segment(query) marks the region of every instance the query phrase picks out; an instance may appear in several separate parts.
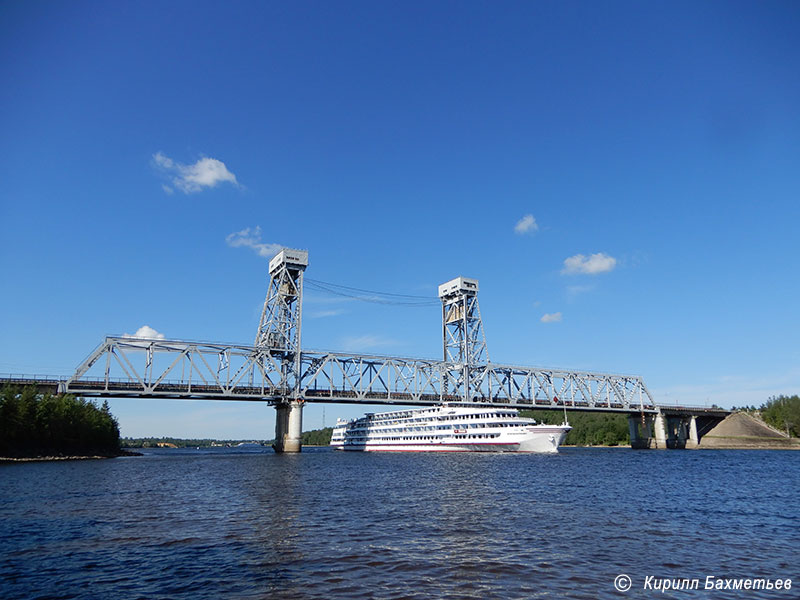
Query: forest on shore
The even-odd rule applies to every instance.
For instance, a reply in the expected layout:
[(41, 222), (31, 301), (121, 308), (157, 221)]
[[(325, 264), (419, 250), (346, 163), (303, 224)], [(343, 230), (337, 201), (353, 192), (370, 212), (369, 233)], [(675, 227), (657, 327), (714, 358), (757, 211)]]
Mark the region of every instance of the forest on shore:
[(25, 458), (49, 456), (115, 456), (120, 454), (120, 442), (118, 422), (109, 409), (106, 401), (99, 407), (94, 403), (68, 395), (39, 394), (34, 387), (4, 386), (0, 392), (0, 456), (11, 458)]
[[(574, 446), (615, 446), (626, 445), (630, 444), (628, 418), (628, 414), (585, 411), (570, 411), (567, 416), (567, 420), (572, 428), (562, 444)], [(564, 412), (558, 410), (536, 409), (519, 411), (521, 416), (535, 419), (538, 423), (547, 424), (562, 424), (564, 420)]]
[(762, 404), (759, 409), (754, 406), (748, 407), (742, 407), (741, 410), (758, 415), (768, 424), (777, 429), (784, 432), (791, 437), (800, 437), (800, 396), (797, 395), (789, 396), (780, 395), (769, 398), (766, 403)]
[(321, 429), (308, 431), (302, 433), (301, 442), (303, 446), (325, 446), (329, 445), (333, 430), (331, 427)]

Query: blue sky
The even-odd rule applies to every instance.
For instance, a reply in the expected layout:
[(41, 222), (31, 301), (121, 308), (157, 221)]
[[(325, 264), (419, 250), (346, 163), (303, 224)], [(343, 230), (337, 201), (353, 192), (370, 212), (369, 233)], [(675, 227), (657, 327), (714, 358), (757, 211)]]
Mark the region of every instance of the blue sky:
[[(309, 249), (308, 278), (374, 290), (435, 296), (437, 285), (458, 275), (476, 278), (490, 358), (494, 362), (640, 374), (660, 403), (760, 404), (772, 394), (800, 392), (800, 321), (798, 317), (800, 236), (800, 5), (794, 2), (113, 2), (1, 1), (0, 6), (0, 261), (5, 283), (0, 299), (0, 372), (69, 374), (107, 334), (134, 333), (145, 325), (168, 337), (252, 343), (266, 290), (268, 253), (277, 245)], [(307, 291), (303, 329), (304, 347), (439, 358), (441, 351), (440, 309), (368, 305)], [(269, 439), (275, 430), (273, 409), (252, 404), (118, 400), (111, 402), (124, 434)], [(305, 430), (323, 424), (322, 406), (306, 407)], [(328, 405), (325, 423), (366, 409)]]

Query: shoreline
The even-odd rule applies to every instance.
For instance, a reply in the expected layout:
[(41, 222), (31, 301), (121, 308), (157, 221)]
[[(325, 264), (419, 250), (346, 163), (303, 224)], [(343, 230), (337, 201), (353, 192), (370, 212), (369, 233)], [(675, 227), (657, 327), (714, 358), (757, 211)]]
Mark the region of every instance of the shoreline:
[(69, 460), (97, 460), (131, 456), (143, 456), (141, 453), (123, 450), (117, 453), (111, 454), (75, 455), (50, 455), (19, 457), (10, 457), (0, 456), (0, 463), (15, 463), (38, 462), (66, 461)]

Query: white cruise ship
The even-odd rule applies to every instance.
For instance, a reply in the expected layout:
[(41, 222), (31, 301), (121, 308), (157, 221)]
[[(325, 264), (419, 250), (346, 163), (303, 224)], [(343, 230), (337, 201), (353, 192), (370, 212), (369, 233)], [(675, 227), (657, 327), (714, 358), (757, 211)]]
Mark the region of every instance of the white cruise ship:
[(518, 411), (514, 409), (458, 404), (444, 404), (435, 407), (380, 413), (368, 413), (363, 418), (347, 421), (339, 419), (333, 431), (330, 445), (336, 449), (359, 451), (452, 451), (529, 452), (555, 453), (571, 428), (566, 422), (562, 425), (538, 425), (534, 419), (520, 417)]

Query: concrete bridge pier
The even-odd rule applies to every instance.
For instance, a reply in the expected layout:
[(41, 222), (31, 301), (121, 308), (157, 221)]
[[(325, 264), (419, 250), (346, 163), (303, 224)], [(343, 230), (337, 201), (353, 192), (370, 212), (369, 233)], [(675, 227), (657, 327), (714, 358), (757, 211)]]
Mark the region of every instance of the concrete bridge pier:
[(698, 433), (697, 420), (697, 416), (691, 415), (688, 427), (689, 433), (689, 438), (686, 444), (686, 448), (695, 448), (699, 447), (700, 442), (700, 438)]
[(273, 447), (276, 453), (296, 453), (301, 451), (302, 411), (303, 402), (292, 400), (279, 403), (275, 406), (276, 410), (276, 421), (275, 440)]
[(676, 448), (680, 449), (689, 448), (698, 448), (700, 441), (700, 437), (698, 433), (697, 419), (696, 415), (678, 415), (667, 418), (667, 443), (669, 448)]
[(700, 447), (700, 441), (704, 435), (721, 421), (727, 413), (721, 409), (674, 409), (668, 408), (655, 414), (640, 414), (630, 413), (629, 418), (629, 431), (632, 448), (679, 449), (695, 449)]
[(668, 442), (672, 448), (684, 449), (686, 446), (688, 435), (688, 417), (676, 417), (668, 420), (669, 426), (669, 437)]
[(653, 447), (657, 449), (668, 449), (668, 434), (667, 430), (668, 422), (668, 418), (662, 413), (660, 412), (655, 415), (654, 424), (654, 435), (655, 441)]
[(663, 413), (659, 413), (656, 417), (655, 421), (656, 429), (656, 447), (662, 449), (674, 449), (697, 448), (699, 445), (699, 439), (697, 423), (697, 419), (695, 415), (679, 415), (675, 414), (667, 415)]
[(644, 415), (632, 414), (628, 416), (629, 424), (629, 436), (632, 449), (646, 449), (651, 447), (652, 439), (651, 433), (653, 424), (653, 415)]
[(654, 414), (642, 415), (630, 414), (629, 419), (629, 432), (631, 447), (635, 449), (645, 449), (649, 448), (660, 449), (674, 448), (679, 447), (677, 442), (678, 432), (682, 427), (675, 427), (674, 419), (660, 413)]

